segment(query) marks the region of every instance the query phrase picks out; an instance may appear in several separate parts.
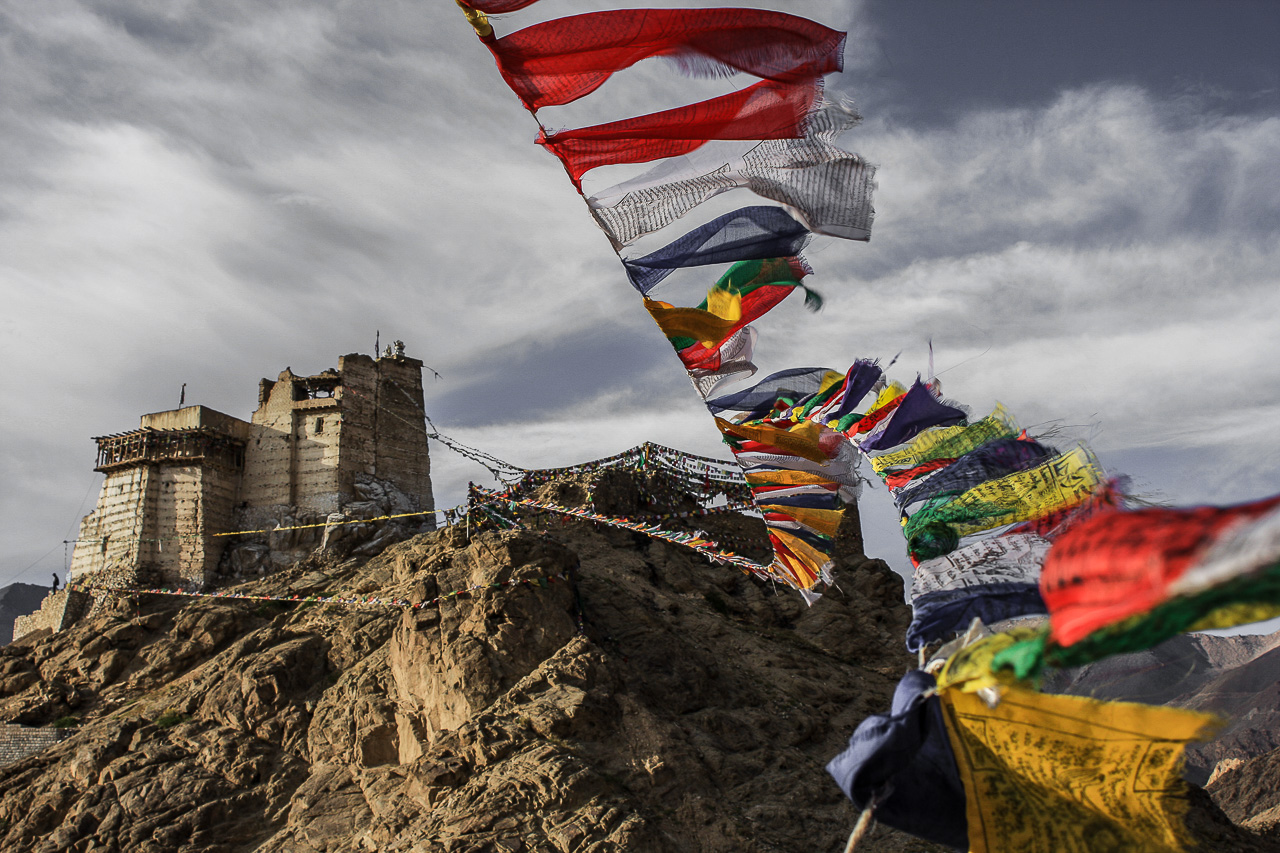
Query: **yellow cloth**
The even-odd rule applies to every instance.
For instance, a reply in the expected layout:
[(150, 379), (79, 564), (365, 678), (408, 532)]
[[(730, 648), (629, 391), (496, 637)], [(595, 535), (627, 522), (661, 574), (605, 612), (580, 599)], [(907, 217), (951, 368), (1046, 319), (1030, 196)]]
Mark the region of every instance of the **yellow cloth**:
[(820, 573), (821, 569), (833, 561), (830, 556), (818, 550), (806, 542), (784, 530), (772, 527), (769, 531), (770, 537), (775, 537), (798, 558), (808, 564), (815, 576)]
[(826, 428), (813, 422), (803, 422), (787, 428), (765, 424), (735, 424), (717, 417), (714, 421), (722, 433), (766, 444), (780, 449), (792, 455), (820, 464), (828, 462), (832, 458), (820, 448), (819, 441)]
[(814, 566), (803, 560), (776, 551), (769, 570), (782, 581), (798, 589), (807, 590), (815, 586), (819, 578), (820, 566)]
[(803, 526), (820, 533), (830, 536), (835, 536), (844, 514), (844, 510), (830, 510), (767, 504), (759, 504), (758, 509), (762, 512), (771, 512), (784, 514), (793, 518)]
[(867, 414), (869, 415), (906, 393), (908, 389), (903, 385), (897, 381), (893, 381), (886, 386), (878, 395), (872, 407), (868, 410)]
[(871, 458), (870, 462), (874, 470), (879, 473), (890, 468), (910, 468), (936, 458), (947, 458), (947, 455), (934, 452), (940, 445), (959, 438), (965, 431), (971, 431), (971, 438), (964, 442), (966, 452), (990, 441), (1005, 437), (1011, 437), (1017, 433), (1016, 425), (1003, 405), (998, 404), (992, 414), (972, 424), (931, 429), (924, 432), (905, 448)]
[(1006, 686), (1016, 683), (1013, 674), (1006, 671), (992, 672), (992, 660), (997, 653), (1018, 642), (1030, 639), (1038, 634), (1038, 629), (1021, 627), (982, 638), (960, 649), (949, 658), (937, 675), (937, 687), (940, 691), (953, 686), (959, 690), (968, 693), (992, 686)]
[(741, 297), (737, 294), (724, 291), (712, 291), (708, 298), (708, 310), (684, 307), (675, 307), (668, 303), (645, 298), (644, 305), (665, 335), (670, 338), (692, 338), (712, 347), (727, 337), (741, 318)]
[(1280, 615), (1280, 604), (1255, 602), (1240, 602), (1218, 608), (1205, 615), (1187, 630), (1192, 631), (1201, 631), (1232, 627), (1264, 621)]
[(1081, 503), (1096, 491), (1106, 478), (1089, 449), (1080, 446), (1033, 468), (983, 483), (966, 491), (941, 507), (938, 512), (950, 512), (957, 509), (989, 505), (1008, 509), (1007, 514), (951, 523), (952, 528), (961, 536), (1000, 526), (1042, 517), (1062, 508)]
[(1218, 722), (1213, 716), (1169, 708), (1043, 694), (1019, 688), (1007, 688), (999, 705), (991, 710), (977, 695), (952, 688), (939, 694), (966, 799), (970, 853), (1099, 853), (1104, 850), (1131, 853), (1164, 853), (1187, 850), (1192, 842), (1184, 825), (1187, 787), (1180, 774), (1185, 742), (1209, 736)]
[(773, 485), (807, 485), (816, 484), (820, 485), (831, 484), (835, 481), (815, 473), (792, 470), (772, 470), (770, 471), (745, 472), (744, 475), (748, 483), (752, 485), (764, 484)]

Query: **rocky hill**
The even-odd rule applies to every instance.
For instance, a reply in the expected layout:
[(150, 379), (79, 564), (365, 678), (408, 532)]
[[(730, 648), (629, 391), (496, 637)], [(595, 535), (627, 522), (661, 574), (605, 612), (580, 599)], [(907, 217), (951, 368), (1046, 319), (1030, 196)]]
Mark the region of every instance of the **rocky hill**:
[[(837, 589), (808, 609), (799, 597), (660, 541), (579, 522), (549, 522), (541, 530), (467, 532), (458, 527), (418, 536), (369, 559), (322, 552), (287, 571), (238, 589), (256, 594), (327, 594), (427, 602), (454, 590), (481, 588), (422, 608), (293, 604), (154, 596), (117, 600), (97, 616), (58, 634), (26, 637), (0, 651), (0, 720), (43, 726), (79, 723), (70, 739), (0, 770), (0, 849), (48, 851), (618, 851), (840, 851), (857, 815), (822, 769), (863, 717), (886, 709), (897, 677), (914, 662), (901, 649), (908, 616), (900, 579), (881, 562), (863, 558), (854, 516), (843, 538)], [(1193, 820), (1208, 850), (1269, 849), (1228, 822), (1199, 794)], [(760, 543), (759, 521), (730, 515), (696, 519), (715, 536)], [(879, 826), (858, 851), (928, 851), (940, 849)], [(636, 510), (635, 490), (620, 480), (604, 495), (617, 513)], [(551, 484), (556, 501), (582, 500), (575, 484)]]
[(1227, 759), (1221, 763), (1207, 787), (1214, 800), (1232, 820), (1271, 839), (1280, 841), (1280, 748), (1247, 760)]
[(1046, 684), (1046, 689), (1110, 699), (1170, 705), (1218, 714), (1228, 721), (1221, 733), (1210, 743), (1192, 745), (1188, 750), (1188, 778), (1203, 785), (1224, 759), (1233, 765), (1263, 755), (1280, 746), (1280, 632), (1269, 635), (1217, 636), (1200, 634), (1182, 635), (1144, 652), (1116, 656), (1076, 669), (1055, 673)]
[(48, 587), (24, 583), (14, 583), (0, 589), (0, 646), (6, 645), (11, 640), (14, 620), (20, 616), (25, 616), (37, 611), (49, 591)]

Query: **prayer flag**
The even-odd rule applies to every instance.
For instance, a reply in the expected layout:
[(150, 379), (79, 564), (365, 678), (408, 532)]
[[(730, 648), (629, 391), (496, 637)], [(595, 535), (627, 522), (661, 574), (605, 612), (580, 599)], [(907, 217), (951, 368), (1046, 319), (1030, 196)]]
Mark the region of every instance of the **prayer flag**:
[[(986, 625), (978, 625), (975, 639), (968, 630), (954, 642), (960, 648), (954, 648), (945, 658), (940, 669), (934, 666), (937, 656), (925, 667), (935, 673), (939, 693), (954, 687), (969, 694), (997, 687), (994, 698), (999, 698), (1001, 688), (1008, 686), (1026, 687), (1014, 674), (997, 668), (995, 661), (1006, 649), (1038, 636), (1039, 630), (1033, 627), (1016, 627), (993, 634), (988, 631)], [(941, 657), (952, 644), (938, 650), (937, 655)], [(987, 701), (989, 706), (993, 694), (988, 693)]]
[(690, 76), (722, 76), (742, 72), (775, 82), (794, 82), (842, 70), (845, 34), (797, 16), (767, 10), (732, 8), (698, 9), (623, 9), (575, 15), (537, 24), (497, 39), (485, 39), (505, 80), (529, 110), (569, 103), (594, 91), (614, 73), (646, 58), (658, 56), (672, 59)]
[(925, 593), (912, 600), (913, 617), (906, 633), (906, 647), (913, 652), (950, 635), (962, 632), (977, 618), (985, 624), (991, 624), (1016, 617), (1046, 613), (1046, 609), (1036, 582), (1018, 583), (992, 583), (978, 586)]
[(755, 374), (757, 367), (751, 360), (757, 336), (756, 329), (748, 325), (737, 330), (723, 342), (713, 348), (697, 343), (678, 352), (696, 390), (704, 400), (723, 382), (735, 378), (744, 378)]
[(890, 712), (865, 718), (852, 735), (846, 750), (826, 764), (828, 772), (858, 809), (864, 808), (876, 798), (875, 818), (883, 823), (925, 839), (957, 849), (968, 847), (965, 796), (932, 676), (918, 669), (905, 674), (895, 690)]
[(877, 400), (875, 406), (866, 414), (848, 426), (844, 426), (842, 421), (837, 428), (846, 434), (852, 436), (870, 432), (890, 417), (906, 397), (906, 389), (894, 382), (886, 390), (889, 395), (883, 392)]
[[(1235, 601), (1209, 596), (1197, 605), (1193, 596), (1212, 591), (1215, 586), (1275, 565), (1280, 557), (1273, 538), (1271, 547), (1240, 547), (1255, 535), (1261, 543), (1277, 535), (1280, 495), (1262, 501), (1230, 507), (1156, 508), (1102, 512), (1080, 523), (1059, 537), (1046, 562), (1040, 585), (1051, 615), (1051, 641), (1059, 646), (1071, 647), (1093, 632), (1111, 626), (1140, 632), (1141, 621), (1154, 609), (1168, 601), (1173, 609), (1163, 618), (1179, 617), (1159, 632), (1149, 629), (1142, 641), (1166, 639), (1160, 635), (1180, 622), (1187, 623), (1171, 633), (1189, 629), (1196, 619)], [(1244, 559), (1231, 559), (1218, 565), (1231, 565), (1225, 572), (1214, 568), (1223, 553)], [(1180, 596), (1193, 597), (1177, 606), (1170, 600)], [(1118, 625), (1131, 616), (1136, 622)], [(1241, 591), (1247, 601), (1248, 586)]]
[(768, 535), (777, 555), (785, 557), (783, 561), (794, 581), (791, 585), (799, 589), (810, 589), (820, 580), (828, 580), (833, 562), (829, 554), (830, 543), (819, 544), (808, 541), (802, 532), (782, 530), (770, 525)]
[(782, 516), (788, 518), (805, 527), (827, 536), (834, 537), (843, 517), (843, 509), (821, 509), (771, 503), (759, 503), (758, 508), (766, 517), (766, 521), (771, 520), (770, 516)]
[(875, 170), (860, 157), (837, 147), (830, 140), (860, 120), (856, 113), (843, 106), (827, 106), (812, 116), (805, 138), (761, 141), (739, 157), (724, 159), (705, 147), (682, 157), (668, 159), (642, 176), (599, 192), (586, 199), (594, 216), (617, 249), (630, 244), (643, 235), (661, 229), (704, 202), (724, 192), (745, 187), (761, 197), (779, 202), (811, 231), (845, 239), (869, 240), (873, 214), (871, 199)]
[(990, 709), (978, 695), (951, 688), (941, 693), (943, 712), (966, 802), (969, 853), (1092, 853), (1103, 850), (1167, 853), (1189, 849), (1192, 844), (1184, 824), (1188, 791), (1181, 774), (1185, 743), (1210, 736), (1216, 722), (1211, 716), (1176, 709), (1044, 694), (1016, 687), (1005, 687), (997, 707)]
[(831, 371), (827, 368), (794, 368), (773, 373), (752, 387), (732, 394), (706, 401), (707, 408), (716, 415), (729, 411), (745, 413), (747, 420), (762, 418), (770, 413), (781, 397), (794, 401), (813, 393), (820, 389)]
[[(740, 261), (782, 259), (797, 255), (811, 237), (807, 229), (780, 208), (769, 206), (753, 206), (733, 211), (695, 229), (655, 252), (636, 259), (624, 259), (623, 263), (633, 284), (642, 294), (646, 294), (676, 269)], [(790, 278), (798, 283), (798, 275)]]
[(796, 139), (805, 136), (809, 119), (821, 94), (820, 79), (789, 83), (761, 82), (737, 92), (685, 106), (646, 115), (589, 127), (538, 133), (537, 142), (559, 157), (571, 179), (578, 189), (584, 173), (600, 166), (647, 162), (689, 153), (712, 139)]
[(840, 443), (845, 440), (839, 434), (812, 422), (778, 424), (766, 422), (735, 424), (716, 417), (716, 425), (724, 435), (752, 440), (817, 463), (824, 463), (835, 456)]
[(900, 403), (891, 417), (880, 431), (859, 444), (865, 453), (900, 445), (914, 438), (926, 429), (965, 420), (966, 412), (939, 400), (933, 389), (918, 379)]
[(1091, 454), (1083, 445), (1033, 468), (981, 484), (938, 504), (930, 503), (909, 518), (904, 528), (911, 552), (922, 559), (938, 556), (954, 548), (954, 544), (939, 552), (933, 545), (933, 538), (942, 535), (940, 528), (949, 529), (952, 536), (957, 537), (1046, 515), (1062, 507), (1078, 504), (1086, 500), (1104, 484), (1104, 475)]
[(874, 456), (870, 460), (873, 470), (882, 475), (888, 470), (916, 466), (929, 461), (942, 458), (956, 458), (998, 438), (1012, 437), (1017, 434), (1017, 428), (1003, 405), (998, 405), (992, 414), (975, 423), (929, 430), (921, 434), (907, 447)]
[(793, 292), (796, 285), (759, 286), (745, 296), (726, 294), (724, 298), (716, 300), (718, 311), (698, 308), (676, 307), (664, 302), (644, 297), (644, 306), (679, 352), (698, 342), (708, 348), (717, 346), (723, 341), (776, 306)]
[(1030, 468), (1057, 454), (1056, 450), (1029, 439), (1006, 438), (991, 442), (965, 455), (950, 465), (921, 481), (899, 491), (893, 498), (901, 509), (915, 503), (946, 495), (958, 494), (978, 484)]
[(913, 599), (932, 593), (970, 589), (996, 583), (1037, 584), (1050, 546), (1049, 540), (1033, 534), (1016, 535), (983, 539), (945, 555), (921, 562), (915, 567), (910, 593)]
[(886, 474), (882, 478), (889, 490), (899, 490), (916, 480), (927, 476), (954, 463), (956, 460), (952, 458), (943, 458), (929, 461), (913, 467), (899, 470)]
[(862, 359), (856, 361), (846, 373), (844, 383), (838, 394), (832, 397), (830, 401), (819, 410), (810, 415), (819, 421), (833, 420), (837, 421), (851, 414), (884, 373), (875, 361)]
[(729, 364), (738, 361), (751, 361), (758, 332), (752, 327), (746, 325), (717, 346), (709, 347), (697, 343), (678, 352), (681, 361), (687, 370), (717, 371)]

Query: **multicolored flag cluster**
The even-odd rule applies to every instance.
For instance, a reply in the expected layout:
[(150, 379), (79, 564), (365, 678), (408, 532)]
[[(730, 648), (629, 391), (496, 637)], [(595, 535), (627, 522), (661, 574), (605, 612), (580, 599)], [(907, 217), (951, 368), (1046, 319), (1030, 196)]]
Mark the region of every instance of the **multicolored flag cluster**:
[[(837, 147), (834, 140), (861, 120), (848, 105), (823, 101), (823, 75), (842, 70), (845, 34), (794, 15), (759, 9), (627, 9), (589, 13), (545, 22), (499, 37), (484, 14), (515, 11), (529, 3), (459, 0), (509, 86), (531, 113), (577, 101), (641, 60), (660, 56), (686, 75), (713, 77), (747, 73), (759, 82), (720, 97), (587, 127), (553, 130), (543, 127), (536, 141), (556, 156), (580, 194), (584, 175), (598, 167), (659, 162), (644, 173), (583, 198), (594, 219), (608, 237), (650, 315), (671, 342), (699, 394), (705, 399), (722, 383), (754, 374), (753, 354), (759, 335), (754, 323), (797, 290), (815, 311), (822, 301), (803, 281), (812, 272), (799, 253), (816, 233), (860, 241), (870, 238), (874, 169), (859, 156)], [(834, 394), (843, 399), (846, 376), (833, 372), (808, 390), (820, 396), (791, 399), (786, 412), (775, 410), (776, 396), (755, 416), (716, 421), (745, 472), (769, 530), (775, 558), (757, 572), (816, 598), (815, 586), (830, 579), (832, 545), (846, 503), (857, 496), (859, 456), (846, 434), (810, 414)], [(664, 229), (715, 196), (742, 188), (773, 204), (745, 206), (696, 227), (652, 252), (622, 254), (640, 238)], [(682, 306), (658, 298), (656, 292), (673, 271), (726, 265), (699, 306)], [(706, 147), (710, 141), (748, 142), (731, 154)], [(856, 385), (862, 396), (870, 390), (866, 369)]]
[[(749, 570), (798, 589), (811, 603), (831, 576), (833, 545), (846, 503), (857, 499), (864, 458), (895, 500), (914, 571), (908, 648), (919, 651), (922, 667), (902, 679), (890, 713), (867, 719), (828, 769), (852, 799), (892, 825), (935, 841), (976, 851), (1172, 850), (1187, 844), (1179, 767), (1185, 742), (1205, 736), (1213, 720), (1183, 711), (1039, 694), (1032, 679), (1044, 665), (1074, 664), (1154, 644), (1182, 630), (1238, 624), (1280, 614), (1280, 497), (1227, 509), (1133, 509), (1084, 444), (1058, 450), (1025, 433), (1002, 406), (981, 419), (943, 398), (932, 376), (906, 385), (887, 379), (876, 361), (858, 360), (845, 372), (811, 366), (776, 372), (744, 390), (712, 397), (720, 386), (756, 374), (757, 321), (797, 290), (814, 310), (822, 301), (804, 282), (812, 271), (800, 253), (816, 233), (856, 241), (870, 238), (874, 168), (834, 142), (861, 119), (848, 105), (824, 102), (822, 76), (841, 69), (845, 35), (794, 15), (755, 9), (625, 9), (561, 18), (498, 37), (485, 16), (522, 10), (536, 0), (458, 0), (513, 91), (530, 112), (574, 102), (641, 60), (659, 56), (691, 76), (751, 75), (759, 81), (731, 94), (588, 127), (541, 131), (536, 141), (556, 156), (616, 252), (645, 307), (670, 342), (739, 464), (769, 531), (774, 560)], [(742, 188), (768, 202), (721, 215), (650, 252), (632, 247), (722, 193)], [(680, 306), (659, 298), (672, 272), (724, 265), (699, 306)], [(586, 196), (582, 178), (599, 167), (647, 163), (648, 171)], [(1044, 627), (999, 629), (1007, 619), (1048, 614)], [(734, 152), (708, 142), (740, 140)]]

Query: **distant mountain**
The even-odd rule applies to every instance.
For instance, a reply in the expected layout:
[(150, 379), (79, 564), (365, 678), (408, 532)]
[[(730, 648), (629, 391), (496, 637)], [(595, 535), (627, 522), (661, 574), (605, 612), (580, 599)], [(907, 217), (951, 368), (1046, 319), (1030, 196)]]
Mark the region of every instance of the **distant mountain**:
[(1099, 698), (1169, 705), (1219, 714), (1230, 722), (1212, 742), (1190, 746), (1187, 752), (1188, 778), (1203, 786), (1221, 759), (1246, 761), (1280, 747), (1280, 632), (1268, 635), (1246, 635), (1223, 637), (1200, 634), (1183, 635), (1143, 652), (1112, 657), (1080, 668), (1058, 672), (1046, 681), (1045, 690)]
[(7, 644), (12, 638), (13, 621), (19, 616), (29, 615), (39, 609), (49, 591), (49, 587), (23, 583), (15, 583), (0, 589), (0, 646)]

